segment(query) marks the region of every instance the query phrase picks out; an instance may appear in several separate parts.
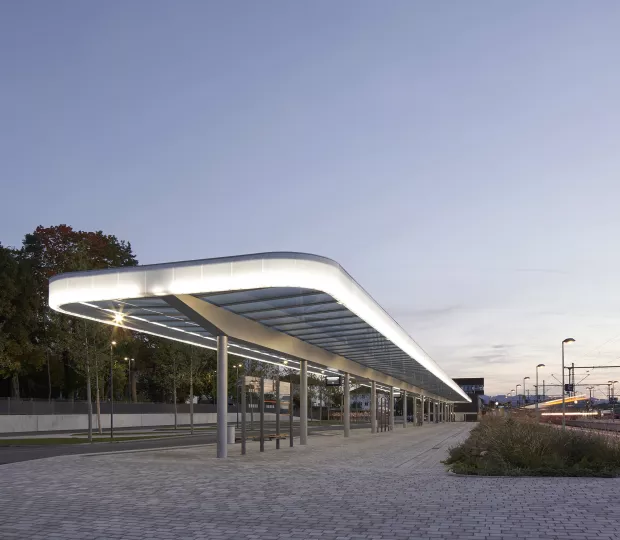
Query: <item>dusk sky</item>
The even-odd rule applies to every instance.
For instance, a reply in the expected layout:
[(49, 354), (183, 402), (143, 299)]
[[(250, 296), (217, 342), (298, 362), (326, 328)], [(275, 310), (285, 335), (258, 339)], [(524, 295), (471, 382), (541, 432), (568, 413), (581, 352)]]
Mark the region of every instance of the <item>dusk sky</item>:
[[(567, 361), (582, 365), (620, 365), (620, 1), (576, 1), (306, 1), (38, 1), (19, 0), (0, 3), (0, 172), (1, 184), (0, 243), (15, 246), (38, 225), (69, 224), (78, 229), (100, 230), (130, 241), (141, 264), (279, 250), (310, 252), (336, 259), (451, 376), (484, 376), (487, 394), (505, 393), (527, 376), (534, 379), (536, 363), (546, 363), (540, 378), (552, 383), (561, 376), (560, 342), (570, 336), (578, 340), (567, 349)], [(620, 378), (620, 370), (598, 370), (587, 379), (597, 384)], [(601, 385), (594, 396), (607, 394)]]

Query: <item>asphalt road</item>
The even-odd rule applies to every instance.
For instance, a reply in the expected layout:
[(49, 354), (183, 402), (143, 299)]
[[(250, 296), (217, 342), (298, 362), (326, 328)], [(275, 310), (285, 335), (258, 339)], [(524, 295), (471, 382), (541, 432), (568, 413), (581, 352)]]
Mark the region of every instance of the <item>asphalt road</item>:
[[(211, 444), (216, 444), (216, 432), (196, 432), (195, 435), (168, 436), (167, 438), (126, 441), (121, 441), (113, 443), (92, 443), (63, 445), (27, 446), (16, 446), (0, 447), (0, 465), (10, 463), (67, 455), (93, 454), (117, 451), (137, 450), (171, 448), (184, 446)], [(315, 432), (320, 431), (343, 430), (341, 425), (333, 426), (309, 426), (308, 431), (310, 436)], [(370, 424), (351, 424), (351, 429), (365, 428), (370, 429)], [(248, 438), (258, 436), (259, 432), (256, 430), (252, 431), (248, 430)], [(296, 438), (299, 434), (299, 429), (296, 425), (293, 432)], [(282, 429), (282, 433), (288, 434), (288, 429)], [(266, 431), (273, 432), (273, 428)]]

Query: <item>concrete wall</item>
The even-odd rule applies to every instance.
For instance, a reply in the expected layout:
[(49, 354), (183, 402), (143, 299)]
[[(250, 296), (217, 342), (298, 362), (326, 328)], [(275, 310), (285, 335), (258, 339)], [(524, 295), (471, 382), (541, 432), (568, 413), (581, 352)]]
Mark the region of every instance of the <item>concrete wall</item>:
[(456, 412), (454, 413), (455, 417), (455, 422), (466, 422), (469, 417), (469, 421), (476, 421), (479, 419), (477, 414), (475, 413), (468, 413)]
[[(59, 431), (84, 430), (88, 429), (88, 415), (0, 415), (0, 434), (13, 433)], [(174, 415), (169, 413), (160, 414), (114, 414), (114, 428), (168, 426), (174, 426)], [(217, 413), (194, 413), (194, 424), (215, 424), (217, 420)], [(188, 413), (181, 413), (177, 415), (179, 425), (189, 425), (190, 417)], [(101, 414), (101, 424), (103, 429), (108, 429), (110, 425), (110, 416)], [(275, 413), (265, 413), (265, 421), (275, 421)], [(228, 422), (235, 422), (237, 418), (236, 413), (228, 413)], [(93, 429), (98, 429), (97, 416), (93, 413)], [(288, 425), (288, 415), (281, 415), (281, 421), (284, 425)], [(259, 415), (255, 413), (254, 418), (255, 425), (258, 425)], [(299, 421), (299, 417), (295, 417), (295, 422)], [(249, 413), (246, 417), (249, 423)]]

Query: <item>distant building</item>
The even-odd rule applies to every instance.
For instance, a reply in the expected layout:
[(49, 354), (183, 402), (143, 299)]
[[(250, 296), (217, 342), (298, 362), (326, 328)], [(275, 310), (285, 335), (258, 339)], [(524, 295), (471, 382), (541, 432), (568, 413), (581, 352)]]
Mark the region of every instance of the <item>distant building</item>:
[(471, 403), (455, 403), (454, 407), (455, 421), (460, 422), (474, 422), (479, 421), (482, 411), (482, 398), (484, 394), (484, 378), (453, 378), (454, 382), (461, 387), (461, 388), (468, 396), (472, 400)]

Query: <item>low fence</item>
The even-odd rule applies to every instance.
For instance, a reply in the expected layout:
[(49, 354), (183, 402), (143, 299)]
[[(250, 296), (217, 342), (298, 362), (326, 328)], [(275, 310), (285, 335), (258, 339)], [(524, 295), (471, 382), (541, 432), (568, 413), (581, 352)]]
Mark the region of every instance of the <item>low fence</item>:
[[(57, 400), (20, 400), (12, 398), (1, 398), (0, 403), (0, 415), (61, 415), (88, 414), (88, 401)], [(174, 403), (159, 403), (141, 402), (135, 403), (114, 401), (114, 412), (121, 414), (157, 414), (174, 413)], [(194, 403), (194, 413), (217, 413), (217, 404)], [(111, 405), (109, 401), (101, 400), (100, 404), (101, 414), (109, 414)], [(190, 413), (190, 404), (181, 403), (177, 405), (177, 413)], [(236, 412), (236, 405), (229, 405), (229, 412)], [(93, 401), (93, 411), (97, 405)]]
[[(0, 434), (73, 431), (86, 430), (88, 426), (88, 415), (82, 414), (78, 415), (8, 415), (0, 416)], [(118, 414), (114, 412), (114, 428), (146, 428), (170, 426), (174, 426), (174, 414), (169, 413), (157, 414)], [(217, 413), (194, 413), (194, 425), (217, 423)], [(186, 413), (177, 414), (177, 426), (190, 426), (190, 415)], [(101, 429), (110, 429), (110, 414), (101, 413)], [(235, 423), (237, 414), (228, 412), (228, 423)], [(275, 420), (275, 413), (265, 413), (265, 420), (269, 422)], [(98, 430), (97, 415), (93, 412), (93, 429)], [(258, 425), (258, 415), (254, 415), (254, 424)], [(250, 421), (249, 415), (245, 418)], [(295, 422), (299, 421), (297, 416)]]
[[(40, 400), (18, 400), (4, 397), (0, 402), (0, 434), (37, 432), (82, 430), (88, 428), (88, 401)], [(113, 407), (115, 428), (137, 428), (175, 425), (175, 405), (170, 403), (146, 403), (114, 402)], [(193, 405), (194, 424), (217, 424), (217, 404), (198, 403)], [(190, 425), (190, 404), (176, 404), (176, 415), (177, 425)], [(112, 409), (110, 401), (101, 401), (100, 406), (101, 425), (103, 429), (109, 428)], [(256, 423), (259, 417), (258, 403), (247, 404), (246, 415), (248, 423), (252, 417)], [(242, 411), (234, 403), (227, 406), (229, 422), (235, 422)], [(275, 421), (275, 404), (265, 403), (265, 421)], [(98, 430), (96, 404), (92, 402), (93, 427)], [(281, 418), (289, 413), (287, 409), (281, 409)], [(296, 407), (294, 413), (296, 423), (298, 420), (298, 412)]]

